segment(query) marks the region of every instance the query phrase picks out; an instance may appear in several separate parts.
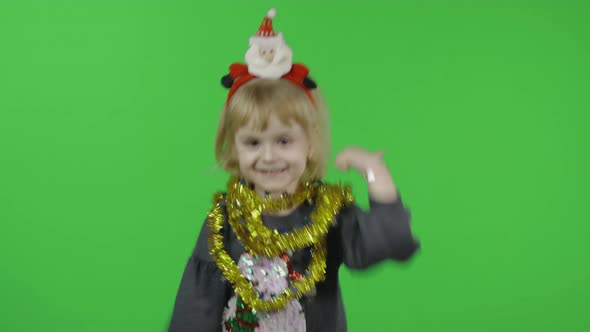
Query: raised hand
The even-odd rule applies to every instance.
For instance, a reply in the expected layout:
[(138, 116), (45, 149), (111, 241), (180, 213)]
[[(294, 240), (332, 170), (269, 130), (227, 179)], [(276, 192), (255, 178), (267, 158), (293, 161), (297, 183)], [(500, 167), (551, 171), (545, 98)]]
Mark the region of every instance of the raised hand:
[(392, 203), (396, 201), (398, 197), (397, 190), (392, 177), (387, 167), (382, 159), (384, 151), (372, 152), (358, 147), (351, 146), (346, 148), (336, 155), (335, 167), (341, 170), (346, 171), (351, 168), (363, 175), (366, 179), (368, 184), (369, 194), (372, 200), (384, 203)]

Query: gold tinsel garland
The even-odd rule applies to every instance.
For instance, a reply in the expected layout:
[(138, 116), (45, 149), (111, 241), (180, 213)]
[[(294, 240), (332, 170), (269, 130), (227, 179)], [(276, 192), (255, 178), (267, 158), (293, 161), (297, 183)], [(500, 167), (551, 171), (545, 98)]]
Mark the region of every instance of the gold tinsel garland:
[[(272, 200), (268, 199), (262, 200), (257, 194), (234, 178), (230, 181), (226, 200), (228, 215), (228, 221), (237, 237), (251, 254), (270, 257), (308, 247), (316, 243), (327, 234), (328, 230), (335, 222), (335, 216), (343, 206), (350, 204), (353, 200), (350, 188), (344, 188), (334, 185), (325, 185), (318, 182), (305, 184), (291, 196)], [(317, 208), (311, 214), (311, 224), (303, 226), (291, 232), (281, 234), (264, 226), (261, 216), (263, 211), (274, 211), (286, 209), (300, 204), (305, 200), (316, 199)], [(286, 205), (294, 201), (295, 205)]]
[[(249, 188), (240, 183), (238, 178), (234, 178), (229, 182), (227, 197), (220, 193), (214, 196), (214, 206), (208, 216), (208, 221), (211, 232), (208, 240), (211, 253), (218, 267), (233, 286), (235, 293), (254, 309), (260, 311), (276, 311), (285, 307), (287, 303), (313, 291), (317, 282), (324, 280), (326, 265), (326, 235), (330, 226), (334, 224), (336, 215), (343, 206), (351, 204), (353, 200), (349, 187), (344, 189), (339, 186), (316, 183), (302, 185), (294, 194), (278, 199), (262, 199)], [(237, 237), (244, 245), (246, 250), (255, 255), (272, 257), (311, 246), (312, 257), (306, 272), (301, 279), (292, 281), (290, 286), (280, 295), (269, 301), (262, 300), (253, 286), (241, 273), (238, 266), (225, 250), (223, 238), (220, 232), (223, 227), (225, 218), (222, 207), (223, 202), (227, 203), (228, 221)], [(298, 228), (292, 232), (280, 234), (264, 226), (261, 217), (262, 211), (275, 211), (299, 205), (305, 200), (315, 200), (317, 206), (311, 217), (311, 224)]]
[(311, 201), (313, 193), (312, 188), (318, 183), (308, 182), (302, 183), (297, 187), (295, 193), (283, 195), (279, 198), (272, 198), (270, 196), (263, 198), (258, 195), (248, 186), (242, 183), (238, 177), (232, 177), (228, 183), (228, 193), (231, 194), (237, 198), (246, 198), (246, 202), (250, 203), (255, 206), (267, 212), (276, 212), (284, 210), (294, 206), (298, 206), (306, 200)]

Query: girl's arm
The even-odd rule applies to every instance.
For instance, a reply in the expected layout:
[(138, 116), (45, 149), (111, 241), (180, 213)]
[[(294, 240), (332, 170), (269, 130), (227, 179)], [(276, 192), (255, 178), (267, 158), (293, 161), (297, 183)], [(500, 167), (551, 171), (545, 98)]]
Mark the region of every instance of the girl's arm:
[(342, 257), (344, 264), (351, 268), (358, 269), (366, 268), (387, 259), (405, 261), (412, 257), (419, 247), (418, 241), (414, 238), (410, 226), (410, 211), (405, 208), (388, 169), (381, 159), (383, 152), (373, 153), (357, 148), (352, 147), (344, 150), (336, 157), (336, 167), (345, 170), (351, 167), (366, 176), (370, 199), (370, 206), (369, 211), (364, 211), (355, 205), (342, 211), (339, 222)]
[(342, 262), (351, 269), (365, 269), (386, 260), (407, 261), (413, 256), (420, 246), (419, 242), (414, 238), (410, 226), (410, 212), (402, 204), (401, 196), (393, 203), (381, 203), (371, 199), (369, 211), (365, 211), (355, 205), (343, 210), (339, 218), (340, 250), (342, 257)]
[(223, 275), (209, 255), (207, 241), (209, 228), (205, 220), (194, 251), (187, 264), (179, 287), (168, 332), (192, 332), (197, 331), (214, 332), (221, 331), (222, 313), (225, 305), (226, 291), (226, 286), (223, 280)]

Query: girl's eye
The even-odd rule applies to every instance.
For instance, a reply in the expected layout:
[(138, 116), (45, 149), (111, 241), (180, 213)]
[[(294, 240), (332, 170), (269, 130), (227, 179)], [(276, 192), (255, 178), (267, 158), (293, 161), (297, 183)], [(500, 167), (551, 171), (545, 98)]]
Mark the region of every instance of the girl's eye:
[(256, 139), (249, 139), (247, 140), (246, 141), (246, 145), (254, 147), (259, 145), (259, 141)]
[(284, 145), (286, 145), (290, 143), (290, 140), (287, 138), (281, 138), (278, 140), (279, 144)]

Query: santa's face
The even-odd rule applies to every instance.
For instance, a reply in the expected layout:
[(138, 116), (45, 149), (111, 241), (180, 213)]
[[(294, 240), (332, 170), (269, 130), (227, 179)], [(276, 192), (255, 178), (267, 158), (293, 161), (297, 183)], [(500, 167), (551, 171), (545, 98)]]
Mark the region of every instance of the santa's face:
[(260, 58), (265, 61), (266, 61), (267, 64), (269, 64), (273, 62), (275, 53), (275, 48), (271, 47), (270, 48), (264, 47), (260, 47), (258, 48), (259, 58)]
[(295, 191), (306, 168), (309, 146), (304, 130), (298, 123), (292, 122), (288, 125), (281, 122), (275, 115), (271, 115), (265, 130), (261, 131), (257, 130), (250, 125), (240, 128), (235, 135), (235, 144), (241, 175), (250, 183), (254, 185), (254, 189), (262, 198), (267, 193), (274, 197), (278, 197), (284, 193), (291, 193)]
[(245, 59), (250, 73), (259, 77), (266, 78), (279, 78), (290, 71), (292, 64), (292, 52), (290, 48), (283, 43), (272, 45), (265, 45), (253, 44), (246, 53)]

